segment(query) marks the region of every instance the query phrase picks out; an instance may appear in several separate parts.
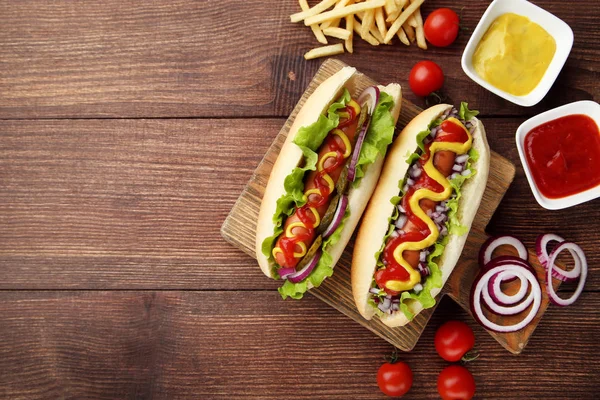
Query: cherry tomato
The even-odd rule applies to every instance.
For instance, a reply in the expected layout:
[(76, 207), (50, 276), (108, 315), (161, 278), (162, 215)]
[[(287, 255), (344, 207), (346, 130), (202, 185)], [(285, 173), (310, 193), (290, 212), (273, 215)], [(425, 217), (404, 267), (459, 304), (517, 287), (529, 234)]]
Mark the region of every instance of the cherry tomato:
[(443, 400), (469, 400), (474, 396), (475, 390), (475, 382), (473, 376), (466, 368), (459, 365), (451, 365), (447, 367), (439, 374), (437, 383), (438, 391)]
[(435, 46), (442, 47), (448, 46), (455, 41), (459, 31), (459, 17), (454, 11), (448, 8), (441, 8), (432, 12), (427, 18), (424, 24), (424, 33), (427, 40)]
[(459, 361), (468, 351), (472, 349), (475, 343), (475, 338), (472, 329), (466, 324), (460, 321), (448, 321), (437, 330), (434, 341), (437, 352), (444, 360), (452, 362)]
[(412, 91), (418, 96), (426, 96), (438, 90), (442, 87), (444, 80), (443, 70), (434, 62), (426, 60), (416, 63), (409, 74), (409, 84)]
[(396, 362), (394, 363), (384, 363), (379, 369), (377, 375), (377, 382), (380, 389), (386, 395), (395, 397), (404, 395), (410, 390), (413, 380), (413, 375), (411, 369), (406, 363), (400, 362)]

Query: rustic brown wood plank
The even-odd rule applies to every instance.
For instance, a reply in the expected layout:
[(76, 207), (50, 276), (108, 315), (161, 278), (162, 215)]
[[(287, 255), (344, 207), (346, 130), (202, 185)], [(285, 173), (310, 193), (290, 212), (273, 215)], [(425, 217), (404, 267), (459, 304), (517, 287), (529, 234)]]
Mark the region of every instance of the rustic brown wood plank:
[[(307, 27), (289, 22), (289, 15), (300, 10), (296, 1), (197, 1), (185, 0), (142, 2), (104, 1), (100, 3), (62, 0), (50, 3), (38, 0), (13, 1), (1, 0), (0, 8), (0, 118), (75, 117), (162, 117), (287, 116), (320, 64), (321, 60), (304, 61), (302, 54), (318, 44)], [(530, 115), (569, 101), (598, 98), (600, 91), (596, 83), (600, 77), (596, 66), (599, 61), (600, 33), (597, 28), (596, 0), (581, 0), (575, 8), (567, 2), (544, 0), (535, 2), (569, 23), (575, 33), (575, 45), (566, 66), (550, 94), (540, 105), (529, 109), (515, 106), (489, 93), (468, 79), (460, 68), (460, 56), (470, 34), (464, 33), (448, 48), (431, 48), (425, 52), (413, 46), (408, 48), (400, 44), (372, 47), (361, 41), (355, 43), (355, 53), (342, 55), (341, 59), (382, 83), (394, 81), (406, 85), (410, 68), (419, 60), (426, 58), (438, 62), (446, 74), (446, 93), (456, 102), (468, 100), (486, 115)], [(462, 25), (472, 30), (490, 2), (477, 0), (464, 7)], [(462, 5), (445, 0), (424, 3), (423, 12), (425, 16), (435, 8), (445, 6), (458, 10)], [(422, 107), (423, 102), (406, 89), (406, 97)]]
[[(0, 288), (42, 289), (65, 288), (146, 288), (228, 289), (259, 288), (275, 290), (277, 284), (262, 275), (253, 260), (223, 241), (219, 233), (220, 226), (283, 123), (283, 119), (224, 120), (64, 121), (0, 121)], [(546, 211), (536, 204), (520, 166), (512, 135), (520, 121), (511, 119), (484, 119), (491, 148), (505, 156), (517, 166), (517, 175), (488, 228), (488, 232), (496, 234), (511, 233), (521, 237), (531, 249), (538, 233), (554, 232), (580, 244), (586, 252), (591, 269), (587, 285), (590, 290), (600, 290), (600, 253), (594, 248), (598, 240), (595, 221), (600, 218), (597, 200), (564, 211)], [(240, 279), (231, 279), (232, 269)]]
[[(227, 120), (132, 121), (76, 120), (70, 121), (0, 121), (0, 219), (0, 288), (46, 288), (183, 287), (187, 288), (268, 287), (269, 283), (256, 273), (255, 264), (239, 257), (240, 253), (222, 240), (218, 229), (281, 124), (279, 120), (254, 120), (243, 123)], [(231, 270), (239, 265), (241, 259), (246, 268), (245, 279), (231, 279)]]
[[(212, 399), (248, 398), (255, 399), (303, 399), (316, 398), (339, 399), (385, 399), (376, 386), (375, 374), (385, 355), (391, 352), (391, 346), (313, 297), (300, 302), (283, 302), (273, 292), (48, 292), (0, 292), (0, 397), (13, 400), (59, 398), (129, 399), (140, 398), (173, 399), (193, 398)], [(591, 399), (596, 395), (600, 361), (596, 355), (600, 349), (597, 341), (600, 300), (594, 293), (585, 293), (576, 307), (576, 311), (551, 307), (526, 351), (518, 357), (509, 354), (479, 327), (472, 325), (466, 314), (450, 301), (443, 301), (414, 351), (400, 355), (414, 370), (414, 386), (405, 399), (438, 398), (435, 383), (438, 374), (447, 364), (435, 352), (432, 339), (436, 328), (450, 316), (464, 320), (473, 326), (481, 358), (467, 366), (476, 379), (478, 399), (540, 399), (544, 398)]]

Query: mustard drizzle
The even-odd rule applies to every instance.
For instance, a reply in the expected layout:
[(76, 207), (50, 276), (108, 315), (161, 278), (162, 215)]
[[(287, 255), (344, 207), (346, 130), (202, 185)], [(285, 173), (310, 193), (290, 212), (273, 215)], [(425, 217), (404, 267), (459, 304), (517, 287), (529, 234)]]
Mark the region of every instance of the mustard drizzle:
[[(336, 128), (330, 133), (338, 136), (344, 144), (344, 149), (343, 158), (346, 159), (351, 155), (352, 150), (350, 141), (346, 134), (340, 129)], [(303, 222), (299, 221), (289, 224), (284, 233), (285, 237), (292, 238), (296, 237), (296, 234), (292, 230), (297, 227), (306, 228), (306, 226)], [(324, 154), (317, 164), (317, 172), (320, 172), (324, 170), (325, 161), (331, 157), (336, 158), (338, 153), (335, 150)], [(306, 254), (307, 250), (306, 244), (302, 242), (295, 242), (301, 248), (301, 252), (293, 252), (293, 258), (301, 258)], [(326, 173), (321, 176), (327, 184), (330, 194), (334, 191), (335, 185), (330, 175)], [(303, 200), (306, 202), (311, 194), (323, 195), (319, 188), (314, 188), (304, 192)], [(313, 228), (317, 228), (321, 222), (319, 214), (315, 207), (308, 207), (315, 217), (315, 223), (313, 224)], [(353, 99), (347, 104), (355, 109), (355, 116), (358, 116), (361, 110), (359, 105)], [(273, 258), (279, 253), (283, 253), (280, 247), (274, 247), (272, 251)]]
[(472, 137), (468, 129), (456, 118), (448, 118), (447, 120), (463, 128), (468, 135), (468, 139), (465, 143), (455, 142), (433, 142), (430, 147), (430, 155), (428, 160), (423, 167), (428, 176), (443, 187), (443, 192), (435, 192), (429, 189), (422, 188), (415, 191), (409, 201), (410, 208), (417, 217), (426, 223), (430, 233), (426, 238), (418, 242), (403, 242), (394, 249), (393, 256), (397, 263), (407, 270), (409, 277), (408, 281), (393, 280), (387, 281), (385, 284), (388, 289), (399, 292), (409, 290), (421, 281), (421, 276), (418, 270), (412, 268), (410, 264), (404, 259), (402, 255), (405, 250), (422, 250), (430, 246), (436, 242), (439, 236), (439, 232), (435, 223), (423, 210), (419, 205), (420, 199), (430, 199), (437, 202), (445, 201), (452, 195), (452, 189), (447, 178), (440, 173), (433, 165), (434, 156), (437, 151), (448, 150), (452, 151), (458, 155), (466, 154), (470, 149), (472, 145)]

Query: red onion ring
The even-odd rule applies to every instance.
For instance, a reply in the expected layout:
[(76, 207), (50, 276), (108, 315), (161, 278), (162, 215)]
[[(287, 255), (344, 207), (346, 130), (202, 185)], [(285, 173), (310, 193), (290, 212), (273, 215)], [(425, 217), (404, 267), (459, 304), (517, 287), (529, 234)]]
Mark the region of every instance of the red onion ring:
[(513, 295), (508, 295), (503, 292), (500, 285), (504, 282), (508, 281), (507, 277), (510, 277), (511, 282), (519, 278), (506, 272), (494, 274), (488, 283), (488, 291), (495, 303), (504, 306), (509, 306), (517, 303), (521, 301), (529, 287), (528, 281), (521, 281), (519, 291)]
[(500, 315), (515, 315), (523, 311), (533, 303), (533, 290), (529, 292), (529, 296), (523, 301), (528, 290), (529, 286), (529, 281), (521, 276), (516, 276), (520, 281), (520, 287), (518, 292), (513, 295), (507, 295), (501, 290), (500, 283), (502, 277), (507, 275), (514, 276), (512, 272), (502, 271), (492, 276), (487, 285), (483, 285), (482, 294), (483, 300), (488, 308), (493, 312)]
[(330, 236), (335, 231), (342, 221), (346, 210), (348, 205), (348, 197), (345, 195), (341, 195), (338, 201), (338, 205), (337, 206), (332, 220), (322, 235), (324, 239)]
[(379, 100), (380, 94), (379, 88), (372, 86), (364, 90), (362, 94), (358, 97), (358, 102), (361, 106), (366, 103), (368, 115), (360, 130), (348, 169), (348, 180), (354, 183), (357, 165), (363, 143), (371, 121), (371, 117)]
[[(581, 274), (581, 261), (574, 250), (568, 248), (567, 250), (570, 252), (575, 262), (575, 265), (573, 269), (569, 271), (564, 270), (552, 263), (551, 276), (564, 282), (571, 282), (576, 280)], [(536, 240), (536, 253), (541, 264), (547, 271), (550, 265), (548, 262), (549, 256), (547, 252), (547, 245), (552, 241), (557, 241), (559, 244), (565, 242), (563, 238), (554, 234), (546, 234), (538, 236)]]
[(282, 267), (277, 271), (281, 279), (287, 279), (288, 277), (296, 272), (295, 268), (291, 267)]
[(376, 86), (372, 86), (365, 89), (361, 94), (358, 99), (358, 104), (362, 105), (366, 103), (369, 116), (373, 113), (376, 106), (379, 101), (380, 95), (380, 89)]
[[(521, 258), (514, 256), (506, 255), (508, 256), (499, 256), (494, 258), (483, 266), (482, 270), (486, 270), (497, 266), (513, 264), (517, 264), (521, 265), (526, 268), (533, 270), (530, 264), (526, 261)], [(505, 274), (501, 280), (501, 281), (506, 283), (511, 282), (518, 278), (509, 274)]]
[[(582, 292), (586, 281), (588, 269), (586, 257), (582, 249), (577, 245), (571, 242), (563, 241), (551, 252), (547, 264), (554, 267), (547, 268), (547, 273), (546, 277), (547, 281), (547, 292), (550, 300), (555, 304), (561, 306), (567, 306), (573, 304), (578, 298)], [(553, 286), (552, 277), (552, 273), (555, 269), (554, 264), (558, 255), (564, 250), (569, 250), (574, 259), (576, 265), (579, 260), (580, 270), (579, 282), (575, 292), (569, 298), (565, 299), (560, 298), (556, 293)]]
[[(503, 265), (484, 270), (475, 281), (472, 288), (471, 297), (471, 305), (473, 313), (478, 322), (488, 329), (498, 332), (512, 332), (520, 330), (529, 324), (537, 314), (540, 308), (542, 295), (541, 288), (535, 275), (528, 269), (518, 264), (512, 265)], [(531, 291), (529, 296), (524, 303), (526, 303), (531, 296), (533, 305), (526, 317), (516, 324), (504, 326), (496, 324), (488, 319), (483, 312), (481, 299), (485, 290), (488, 289), (489, 282), (496, 274), (500, 280), (500, 273), (515, 275), (522, 282), (526, 279), (531, 287)], [(516, 313), (501, 312), (502, 315), (512, 315)], [(506, 311), (503, 307), (497, 305), (496, 309)], [(524, 308), (521, 303), (516, 306), (516, 309)]]
[(294, 274), (288, 276), (288, 280), (293, 283), (297, 283), (307, 278), (308, 276), (317, 265), (322, 253), (321, 249), (319, 249), (311, 260), (303, 269), (299, 271)]
[(528, 254), (527, 250), (525, 246), (520, 240), (513, 236), (507, 235), (504, 236), (492, 237), (487, 240), (483, 245), (480, 250), (479, 257), (479, 262), (481, 267), (485, 266), (489, 262), (491, 261), (493, 252), (496, 248), (502, 245), (509, 245), (513, 247), (517, 250), (519, 257), (525, 261), (529, 260), (528, 259)]

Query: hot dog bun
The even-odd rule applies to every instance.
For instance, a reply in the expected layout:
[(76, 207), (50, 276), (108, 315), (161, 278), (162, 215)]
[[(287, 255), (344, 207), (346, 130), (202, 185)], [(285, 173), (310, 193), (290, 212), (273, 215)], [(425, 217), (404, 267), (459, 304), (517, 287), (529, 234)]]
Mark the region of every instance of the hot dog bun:
[[(355, 81), (358, 75), (355, 68), (345, 67), (318, 86), (299, 111), (291, 126), (287, 137), (272, 170), (262, 201), (257, 223), (256, 238), (256, 256), (261, 269), (266, 276), (276, 278), (276, 266), (272, 259), (264, 255), (262, 251), (262, 245), (265, 239), (272, 236), (276, 227), (273, 221), (277, 200), (285, 194), (284, 181), (293, 169), (303, 162), (303, 153), (293, 141), (300, 128), (314, 123), (342, 93), (344, 88), (348, 89), (353, 98), (357, 98), (360, 94), (356, 88)], [(351, 212), (345, 223), (340, 240), (328, 249), (333, 259), (333, 266), (337, 263), (359, 220), (377, 183), (383, 164), (383, 157), (378, 156), (375, 162), (368, 166), (365, 171), (365, 175), (357, 188), (350, 188), (348, 192), (348, 202)], [(398, 119), (401, 105), (401, 87), (397, 84), (391, 84), (385, 87), (379, 86), (380, 90), (393, 97), (394, 101), (394, 106), (391, 113), (395, 123)]]
[[(351, 276), (353, 293), (357, 308), (363, 317), (370, 320), (377, 310), (368, 303), (370, 290), (375, 272), (377, 268), (375, 255), (380, 249), (389, 227), (388, 219), (393, 213), (395, 206), (389, 201), (399, 193), (398, 183), (403, 180), (409, 167), (406, 157), (417, 149), (417, 134), (427, 128), (430, 122), (451, 109), (452, 105), (440, 104), (424, 111), (413, 119), (403, 130), (390, 148), (377, 186), (370, 201), (359, 230), (354, 248)], [(462, 196), (459, 201), (458, 217), (462, 225), (470, 228), (477, 211), (486, 186), (489, 168), (489, 148), (482, 123), (474, 117), (469, 121), (476, 126), (473, 132), (473, 147), (479, 154), (478, 160), (472, 164), (476, 171), (475, 175), (465, 181), (461, 188)], [(446, 282), (459, 258), (468, 235), (468, 233), (460, 236), (451, 234), (444, 252), (440, 257), (438, 264), (442, 272), (442, 281)], [(393, 327), (405, 325), (409, 321), (401, 311), (390, 314), (384, 314), (381, 318), (386, 325)], [(424, 308), (417, 300), (408, 304), (411, 312), (416, 315)], [(431, 294), (434, 298), (442, 289), (431, 289)]]

